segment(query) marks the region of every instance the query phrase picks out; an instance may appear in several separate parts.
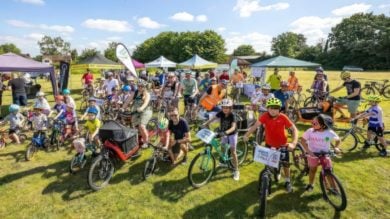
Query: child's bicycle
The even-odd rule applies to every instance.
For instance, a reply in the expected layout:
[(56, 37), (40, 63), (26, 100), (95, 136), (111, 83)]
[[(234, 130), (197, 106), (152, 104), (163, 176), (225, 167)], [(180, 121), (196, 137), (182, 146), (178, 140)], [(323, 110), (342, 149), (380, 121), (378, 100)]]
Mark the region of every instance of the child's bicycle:
[(36, 152), (38, 152), (38, 150), (48, 150), (50, 144), (49, 139), (45, 137), (45, 135), (43, 131), (39, 131), (35, 134), (36, 135), (32, 137), (31, 142), (28, 146), (25, 155), (25, 159), (26, 161), (30, 161)]
[(97, 148), (95, 144), (94, 143), (89, 141), (89, 133), (86, 134), (86, 139), (85, 143), (80, 138), (78, 142), (73, 141), (75, 142), (72, 143), (76, 145), (75, 146), (77, 153), (72, 159), (70, 163), (70, 170), (69, 168), (70, 173), (75, 173), (83, 169), (87, 161), (88, 157), (85, 152), (91, 151), (92, 153), (91, 158), (96, 157), (97, 153), (96, 152)]
[[(219, 137), (216, 133), (208, 129), (202, 129), (197, 132), (196, 136), (205, 143), (206, 143), (204, 151), (196, 155), (190, 164), (188, 171), (188, 178), (189, 182), (193, 187), (198, 188), (206, 184), (211, 178), (216, 170), (216, 159), (212, 152), (213, 147), (217, 152), (219, 160), (223, 165), (227, 165), (230, 170), (234, 168), (230, 150), (230, 145), (226, 144), (221, 144), (217, 137)], [(239, 138), (236, 149), (237, 157), (239, 165), (243, 163), (246, 158), (248, 150), (246, 142), (244, 142), (242, 138)]]
[(332, 167), (330, 170), (327, 166), (325, 159), (329, 156), (335, 156), (334, 151), (326, 152), (314, 153), (314, 155), (320, 159), (320, 163), (322, 167), (321, 171), (319, 174), (319, 179), (320, 185), (323, 195), (324, 200), (328, 202), (334, 207), (336, 211), (342, 211), (346, 209), (347, 205), (347, 197), (344, 189), (341, 182), (338, 178), (334, 173)]
[(50, 145), (57, 150), (59, 150), (59, 146), (63, 143), (62, 141), (62, 137), (64, 132), (64, 128), (65, 124), (64, 121), (60, 120), (54, 120), (53, 123), (52, 128), (52, 132), (50, 136)]
[[(0, 129), (0, 149), (5, 148), (8, 143), (7, 143), (7, 139), (10, 139), (9, 135), (9, 131), (6, 129)], [(24, 142), (27, 138), (28, 137), (24, 134), (23, 134), (19, 132), (21, 131), (17, 132), (17, 134), (19, 138), (20, 143), (24, 143)], [(13, 142), (12, 140), (11, 142)]]
[(153, 152), (151, 157), (146, 161), (143, 173), (143, 179), (145, 180), (149, 177), (154, 174), (154, 172), (158, 169), (157, 166), (157, 162), (160, 161), (169, 161), (168, 152), (161, 147), (153, 145), (154, 144), (149, 143), (149, 146), (153, 147)]

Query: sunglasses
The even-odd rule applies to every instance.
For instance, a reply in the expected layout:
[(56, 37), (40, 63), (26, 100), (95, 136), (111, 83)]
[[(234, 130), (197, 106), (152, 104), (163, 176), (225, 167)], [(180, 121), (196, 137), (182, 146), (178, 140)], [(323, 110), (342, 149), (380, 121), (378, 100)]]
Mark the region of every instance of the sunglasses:
[(222, 109), (230, 109), (232, 107), (222, 107)]

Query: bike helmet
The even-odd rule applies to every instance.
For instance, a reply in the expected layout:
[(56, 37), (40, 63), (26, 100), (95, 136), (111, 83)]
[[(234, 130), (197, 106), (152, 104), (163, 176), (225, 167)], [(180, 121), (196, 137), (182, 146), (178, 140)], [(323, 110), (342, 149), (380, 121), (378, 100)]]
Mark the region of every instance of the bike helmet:
[(106, 73), (108, 77), (111, 76), (113, 76), (113, 72), (108, 72)]
[(55, 100), (59, 100), (64, 101), (64, 97), (61, 95), (57, 95), (56, 97), (55, 95)]
[(70, 94), (70, 90), (68, 89), (64, 89), (62, 93), (65, 95), (69, 95)]
[(266, 103), (266, 107), (276, 106), (280, 107), (282, 106), (282, 102), (277, 98), (271, 98), (269, 99), (268, 99)]
[(9, 107), (9, 112), (12, 112), (10, 113), (15, 112), (19, 111), (20, 107), (19, 105), (15, 104), (11, 104)]
[(146, 87), (148, 84), (145, 80), (141, 79), (139, 79), (137, 83), (138, 86), (141, 86)]
[(94, 107), (90, 107), (87, 112), (88, 113), (96, 115), (98, 114), (98, 110)]
[(88, 100), (88, 102), (95, 101), (96, 103), (96, 99), (94, 97), (90, 97)]
[(221, 107), (232, 107), (233, 105), (233, 101), (231, 99), (225, 98), (227, 99), (223, 99), (221, 102)]
[(129, 85), (125, 85), (122, 87), (122, 91), (126, 91), (126, 92), (131, 90), (130, 86)]
[(211, 81), (217, 81), (217, 80), (214, 76), (213, 78), (212, 76)]
[(340, 75), (340, 78), (343, 79), (343, 80), (351, 77), (351, 73), (347, 71), (342, 71)]
[(377, 103), (381, 102), (382, 98), (380, 96), (376, 95), (371, 95), (367, 97), (367, 101), (374, 102), (379, 102)]
[(267, 82), (266, 84), (262, 85), (262, 89), (266, 90), (270, 90), (271, 88), (271, 87)]
[(288, 86), (288, 82), (284, 80), (280, 82), (280, 86)]
[(41, 97), (45, 96), (44, 92), (40, 91), (36, 93), (36, 97)]
[(321, 67), (318, 67), (314, 70), (317, 72), (323, 72), (325, 70)]
[(332, 128), (334, 123), (333, 124), (333, 120), (330, 116), (323, 114), (319, 114), (317, 118), (318, 118), (320, 124), (322, 124), (328, 128)]
[(163, 130), (167, 128), (168, 128), (169, 120), (167, 118), (163, 117), (162, 118), (158, 120), (158, 128)]

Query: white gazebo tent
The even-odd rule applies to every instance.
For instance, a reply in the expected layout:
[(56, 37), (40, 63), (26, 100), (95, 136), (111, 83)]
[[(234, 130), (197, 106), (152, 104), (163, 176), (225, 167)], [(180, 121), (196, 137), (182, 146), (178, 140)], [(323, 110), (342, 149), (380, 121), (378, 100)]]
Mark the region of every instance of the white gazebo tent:
[(163, 56), (160, 56), (160, 57), (150, 62), (145, 64), (145, 67), (148, 68), (176, 68), (177, 63), (174, 62), (169, 60)]
[(178, 66), (188, 67), (192, 69), (198, 69), (211, 68), (215, 68), (219, 65), (217, 63), (211, 62), (204, 59), (196, 54), (193, 57), (183, 62), (178, 64)]

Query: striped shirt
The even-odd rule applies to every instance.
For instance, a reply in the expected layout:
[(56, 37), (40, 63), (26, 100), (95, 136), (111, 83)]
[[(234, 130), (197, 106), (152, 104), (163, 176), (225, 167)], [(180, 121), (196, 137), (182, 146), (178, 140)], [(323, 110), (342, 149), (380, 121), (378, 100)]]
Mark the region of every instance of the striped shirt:
[(373, 106), (372, 106), (365, 112), (370, 114), (369, 118), (369, 122), (368, 127), (383, 127), (383, 112), (381, 107), (377, 105)]

